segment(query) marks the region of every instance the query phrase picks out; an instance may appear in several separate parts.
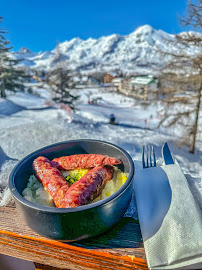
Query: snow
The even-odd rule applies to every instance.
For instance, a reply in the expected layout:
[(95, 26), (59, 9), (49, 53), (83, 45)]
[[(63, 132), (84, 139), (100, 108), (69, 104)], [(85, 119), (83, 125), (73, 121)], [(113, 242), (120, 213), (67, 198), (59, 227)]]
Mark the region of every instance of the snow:
[(32, 94), (17, 92), (16, 95), (15, 95), (8, 97), (8, 101), (9, 100), (20, 106), (22, 106), (27, 109), (40, 108), (45, 107), (44, 104), (45, 99), (37, 96), (35, 95), (30, 95)]
[[(76, 38), (58, 44), (56, 48), (51, 51), (34, 53), (27, 49), (23, 48), (14, 54), (17, 59), (26, 59), (21, 64), (35, 69), (48, 70), (52, 68), (56, 65), (55, 58), (57, 58), (59, 53), (61, 54), (59, 59), (69, 68), (76, 71), (90, 73), (97, 71), (114, 72), (118, 69), (126, 74), (138, 73), (141, 75), (147, 75), (149, 74), (156, 75), (158, 70), (169, 60), (169, 57), (164, 56), (162, 62), (162, 55), (157, 53), (157, 51), (174, 52), (178, 53), (183, 50), (187, 53), (194, 54), (199, 50), (194, 46), (187, 48), (187, 46), (178, 46), (175, 44), (167, 41), (175, 41), (176, 37), (161, 30), (157, 30), (148, 25), (145, 25), (137, 28), (134, 32), (124, 36), (118, 34), (114, 34), (109, 36), (105, 36), (95, 39), (90, 38), (86, 40)], [(201, 35), (199, 32), (197, 35)]]
[(25, 109), (25, 108), (12, 102), (12, 101), (2, 99), (1, 97), (0, 100), (0, 106), (1, 104), (0, 111), (0, 118), (2, 118), (9, 115), (13, 114), (24, 109)]
[[(10, 198), (9, 192), (7, 188), (9, 174), (16, 163), (30, 153), (42, 147), (58, 142), (75, 139), (97, 139), (107, 141), (116, 144), (126, 150), (131, 156), (135, 162), (136, 170), (141, 169), (141, 152), (144, 144), (154, 144), (156, 155), (161, 163), (161, 147), (167, 141), (171, 150), (181, 167), (183, 171), (188, 177), (189, 184), (198, 204), (202, 209), (202, 154), (202, 147), (198, 141), (195, 155), (190, 154), (187, 147), (178, 148), (177, 143), (177, 137), (164, 131), (160, 131), (155, 129), (158, 123), (160, 113), (163, 109), (162, 104), (158, 103), (144, 107), (131, 98), (115, 93), (108, 93), (98, 89), (89, 89), (75, 90), (80, 96), (80, 100), (77, 106), (79, 110), (72, 114), (73, 120), (71, 121), (67, 112), (59, 108), (47, 107), (44, 103), (49, 94), (44, 92), (48, 91), (42, 88), (43, 97), (36, 96), (25, 93), (18, 93), (5, 99), (0, 99), (0, 205), (7, 203)], [(134, 198), (126, 214), (137, 219), (137, 212)], [(109, 114), (115, 113), (117, 125), (109, 125)], [(88, 100), (95, 100), (99, 97), (103, 98), (96, 104), (88, 104)], [(40, 93), (40, 88), (37, 92)]]

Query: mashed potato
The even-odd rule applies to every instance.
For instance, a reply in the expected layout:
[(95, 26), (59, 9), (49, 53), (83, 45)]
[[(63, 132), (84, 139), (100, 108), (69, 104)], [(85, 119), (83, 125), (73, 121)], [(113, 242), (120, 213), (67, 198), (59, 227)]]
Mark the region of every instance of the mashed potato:
[[(22, 194), (24, 198), (31, 202), (44, 206), (47, 206), (54, 207), (54, 204), (52, 199), (48, 192), (45, 190), (43, 186), (34, 175), (31, 175), (28, 181), (27, 187), (23, 190)], [(125, 182), (127, 179), (127, 175), (120, 170), (116, 167), (114, 167), (114, 174), (112, 179), (108, 182), (100, 195), (92, 202), (95, 202), (103, 199), (108, 197), (118, 190)], [(67, 171), (62, 171), (62, 173), (65, 177), (69, 175), (72, 176), (72, 175), (76, 175), (79, 179), (89, 171), (88, 169), (79, 169), (75, 170)]]
[(54, 207), (54, 204), (52, 199), (48, 192), (44, 189), (44, 187), (40, 181), (33, 175), (31, 175), (28, 181), (27, 187), (23, 190), (22, 195), (23, 197), (29, 201), (43, 206), (47, 206)]
[(95, 202), (103, 199), (108, 197), (118, 190), (122, 185), (126, 182), (127, 178), (126, 174), (124, 173), (116, 167), (114, 167), (114, 173), (113, 177), (106, 185), (102, 192), (93, 202)]

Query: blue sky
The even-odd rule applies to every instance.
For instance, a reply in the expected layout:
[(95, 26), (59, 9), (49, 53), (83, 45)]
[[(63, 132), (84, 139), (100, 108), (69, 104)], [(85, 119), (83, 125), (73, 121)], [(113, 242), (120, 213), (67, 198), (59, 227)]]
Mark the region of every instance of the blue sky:
[(183, 30), (176, 17), (183, 15), (186, 10), (186, 0), (116, 0), (102, 0), (98, 1), (94, 0), (28, 0), (10, 0), (8, 1), (0, 0), (0, 16), (4, 17), (3, 27), (7, 28), (9, 33), (7, 37), (12, 43), (15, 51), (24, 46), (36, 52), (42, 50), (52, 50), (56, 45), (58, 41), (61, 42), (77, 37), (84, 39), (91, 37), (94, 38), (115, 33), (126, 35), (134, 31), (137, 27), (145, 24), (149, 24), (156, 29), (161, 29), (169, 33), (177, 33)]

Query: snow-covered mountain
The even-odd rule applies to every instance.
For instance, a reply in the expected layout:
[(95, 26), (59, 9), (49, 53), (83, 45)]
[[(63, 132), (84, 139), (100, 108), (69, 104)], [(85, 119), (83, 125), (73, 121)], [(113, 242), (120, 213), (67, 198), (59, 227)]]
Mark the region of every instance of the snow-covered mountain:
[[(167, 51), (176, 51), (180, 48), (168, 42), (168, 40), (174, 41), (176, 37), (161, 30), (156, 30), (149, 25), (145, 25), (138, 28), (135, 31), (128, 35), (123, 36), (116, 34), (101, 37), (97, 39), (90, 38), (86, 40), (83, 40), (79, 38), (75, 38), (69, 41), (66, 41), (58, 44), (55, 50), (35, 53), (26, 48), (22, 48), (14, 54), (17, 59), (25, 59), (21, 63), (21, 65), (40, 70), (48, 70), (54, 68), (58, 62), (62, 62), (63, 66), (78, 72), (111, 71), (121, 71), (124, 73), (137, 73), (144, 74), (155, 73), (168, 59), (157, 53), (158, 49), (156, 48)], [(193, 48), (186, 48), (186, 49), (193, 53)]]

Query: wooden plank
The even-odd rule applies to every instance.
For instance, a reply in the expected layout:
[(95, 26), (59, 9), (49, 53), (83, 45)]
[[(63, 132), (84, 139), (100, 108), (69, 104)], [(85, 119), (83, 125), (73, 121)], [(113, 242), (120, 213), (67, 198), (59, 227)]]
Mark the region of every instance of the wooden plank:
[(35, 270), (62, 270), (64, 269), (60, 268), (44, 265), (45, 264), (34, 263), (35, 265)]
[(128, 218), (123, 218), (119, 223), (106, 233), (88, 240), (75, 243), (68, 244), (42, 237), (28, 228), (22, 221), (14, 205), (8, 205), (10, 206), (0, 208), (0, 253), (27, 260), (32, 261), (36, 263), (43, 264), (64, 269), (142, 269), (148, 269), (147, 267), (144, 249), (142, 243), (139, 225), (132, 219)]

